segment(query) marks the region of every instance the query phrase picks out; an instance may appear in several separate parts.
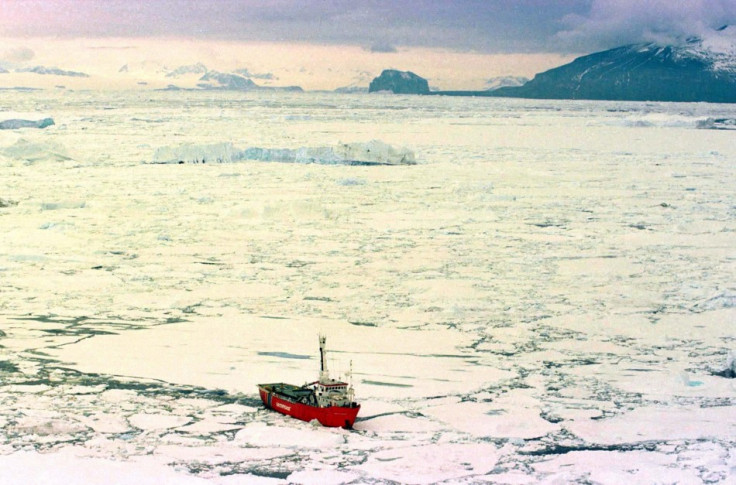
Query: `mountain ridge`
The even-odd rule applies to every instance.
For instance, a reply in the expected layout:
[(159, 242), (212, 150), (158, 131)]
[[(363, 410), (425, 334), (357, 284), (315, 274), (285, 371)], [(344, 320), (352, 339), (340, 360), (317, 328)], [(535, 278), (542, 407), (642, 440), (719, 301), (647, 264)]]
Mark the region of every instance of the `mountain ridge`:
[(710, 52), (699, 47), (695, 41), (684, 46), (662, 45), (652, 43), (627, 45), (579, 57), (570, 63), (538, 74), (530, 81), (520, 87), (502, 87), (492, 92), (491, 96), (532, 98), (561, 99), (624, 100), (630, 101), (736, 102), (736, 56)]

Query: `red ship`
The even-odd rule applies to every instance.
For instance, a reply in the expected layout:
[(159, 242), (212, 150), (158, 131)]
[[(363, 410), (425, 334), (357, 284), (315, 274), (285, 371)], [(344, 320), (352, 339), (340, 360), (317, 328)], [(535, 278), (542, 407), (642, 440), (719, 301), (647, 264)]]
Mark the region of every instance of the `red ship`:
[(319, 380), (300, 386), (282, 383), (258, 384), (261, 399), (266, 407), (301, 420), (309, 422), (316, 419), (322, 426), (352, 428), (361, 406), (354, 401), (354, 391), (352, 385), (329, 377), (326, 354), (326, 340), (325, 336), (320, 336), (320, 369)]

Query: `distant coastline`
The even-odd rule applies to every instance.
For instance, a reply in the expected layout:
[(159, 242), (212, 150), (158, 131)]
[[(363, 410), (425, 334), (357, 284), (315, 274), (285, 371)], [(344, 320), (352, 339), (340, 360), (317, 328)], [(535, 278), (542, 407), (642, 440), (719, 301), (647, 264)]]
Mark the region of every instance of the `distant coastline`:
[[(627, 45), (579, 57), (569, 63), (537, 74), (533, 79), (518, 86), (502, 86), (487, 90), (430, 90), (426, 88), (427, 80), (412, 72), (386, 70), (371, 83), (371, 92), (375, 86), (400, 94), (473, 97), (509, 97), (535, 99), (574, 99), (630, 101), (693, 102), (736, 103), (736, 46), (715, 47), (699, 38), (690, 38), (680, 44), (664, 45), (649, 43)], [(734, 27), (724, 27), (719, 31), (734, 30)]]

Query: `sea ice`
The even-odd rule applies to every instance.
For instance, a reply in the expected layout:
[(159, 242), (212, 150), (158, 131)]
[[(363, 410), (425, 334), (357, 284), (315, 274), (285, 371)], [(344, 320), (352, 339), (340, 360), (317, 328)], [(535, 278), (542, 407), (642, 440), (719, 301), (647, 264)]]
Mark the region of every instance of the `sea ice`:
[[(47, 130), (0, 131), (1, 195), (21, 203), (0, 210), (0, 382), (0, 482), (101, 483), (198, 483), (397, 482), (507, 483), (656, 481), (726, 483), (735, 473), (734, 380), (719, 375), (733, 349), (734, 295), (734, 145), (731, 131), (695, 129), (700, 119), (736, 119), (732, 105), (368, 96), (320, 94), (152, 92), (140, 97), (117, 93), (0, 92), (0, 101), (31, 112), (42, 105), (70, 123)], [(327, 332), (334, 372), (352, 367), (360, 413), (352, 431), (323, 429), (264, 409), (254, 384), (278, 380), (299, 384), (314, 378), (318, 365), (315, 335)], [(296, 163), (297, 156), (342, 160), (366, 157), (370, 139), (416, 148), (423, 162), (410, 168)], [(258, 155), (295, 162), (218, 164), (208, 155), (236, 161), (241, 150), (215, 141), (244, 138), (257, 147), (287, 147)], [(161, 159), (204, 159), (206, 164), (179, 166), (144, 163), (157, 145), (171, 148)], [(74, 148), (73, 163), (39, 163), (58, 160), (54, 146)], [(357, 140), (358, 149), (340, 151), (334, 140)]]
[(532, 439), (541, 437), (557, 430), (559, 426), (551, 423), (540, 417), (540, 410), (531, 399), (528, 405), (522, 401), (510, 406), (506, 403), (489, 403), (457, 402), (435, 407), (429, 407), (423, 412), (428, 415), (440, 420), (456, 429), (480, 438)]
[(421, 446), (399, 445), (371, 454), (365, 463), (356, 468), (377, 479), (390, 480), (407, 484), (428, 484), (446, 481), (462, 482), (464, 478), (485, 475), (494, 468), (498, 459), (497, 449), (494, 445), (485, 443), (444, 444), (439, 443)]
[(565, 426), (568, 431), (590, 443), (609, 445), (617, 445), (643, 442), (706, 439), (729, 439), (736, 434), (736, 424), (731, 417), (734, 410), (727, 406), (702, 408), (680, 407), (647, 406), (637, 408), (629, 412), (605, 420), (574, 420)]
[(131, 424), (137, 428), (148, 431), (153, 430), (160, 430), (172, 428), (177, 428), (187, 424), (190, 422), (190, 418), (183, 416), (160, 414), (140, 413), (131, 416), (129, 419), (130, 424)]
[(676, 468), (676, 457), (663, 453), (640, 451), (621, 452), (617, 451), (589, 451), (575, 451), (557, 456), (552, 456), (548, 459), (534, 465), (534, 469), (540, 474), (538, 476), (543, 483), (594, 483), (609, 484), (632, 483), (673, 483), (696, 484), (703, 483), (695, 470), (684, 472)]
[(208, 481), (175, 471), (168, 466), (148, 461), (134, 462), (115, 461), (75, 456), (74, 452), (62, 452), (47, 454), (32, 452), (21, 452), (12, 455), (0, 456), (0, 483), (32, 483), (48, 485), (67, 485), (71, 483), (90, 485), (107, 485), (111, 483), (118, 485), (159, 485), (165, 483), (174, 483), (182, 485), (206, 485)]
[(84, 416), (80, 418), (81, 423), (87, 426), (97, 432), (102, 433), (116, 433), (114, 434), (124, 433), (130, 431), (130, 426), (125, 418), (116, 414), (104, 413), (95, 413), (88, 416)]
[(328, 449), (339, 445), (345, 441), (344, 432), (325, 428), (311, 429), (300, 426), (290, 427), (252, 423), (244, 427), (236, 433), (234, 441), (239, 444), (252, 446), (267, 447), (297, 448), (301, 449), (308, 448)]

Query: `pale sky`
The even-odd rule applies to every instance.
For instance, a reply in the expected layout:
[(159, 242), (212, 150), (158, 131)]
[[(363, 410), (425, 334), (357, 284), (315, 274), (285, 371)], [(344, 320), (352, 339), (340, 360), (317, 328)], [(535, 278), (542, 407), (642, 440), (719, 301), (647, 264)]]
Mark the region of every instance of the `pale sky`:
[[(0, 68), (10, 72), (0, 74), (0, 86), (46, 83), (115, 87), (146, 82), (155, 87), (176, 82), (164, 74), (182, 65), (200, 62), (217, 71), (248, 69), (257, 83), (267, 85), (300, 85), (308, 89), (331, 89), (346, 85), (365, 85), (384, 68), (411, 70), (429, 79), (432, 86), (442, 89), (482, 89), (489, 78), (505, 75), (528, 76), (564, 63), (579, 55), (630, 43), (684, 37), (736, 22), (736, 0), (452, 0), (260, 0), (1, 0), (0, 11)], [(41, 65), (91, 75), (87, 79), (16, 71)]]

